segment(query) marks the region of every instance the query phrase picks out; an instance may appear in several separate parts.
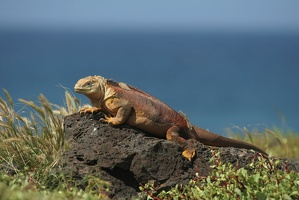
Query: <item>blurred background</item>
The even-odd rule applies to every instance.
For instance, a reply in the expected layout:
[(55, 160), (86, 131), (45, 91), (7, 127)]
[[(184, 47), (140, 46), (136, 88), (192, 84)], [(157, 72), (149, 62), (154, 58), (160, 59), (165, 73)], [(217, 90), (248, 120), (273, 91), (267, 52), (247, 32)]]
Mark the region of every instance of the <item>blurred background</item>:
[[(43, 93), (52, 103), (63, 105), (65, 87), (74, 92), (73, 88), (78, 79), (90, 75), (99, 75), (129, 84), (148, 92), (162, 100), (175, 109), (185, 112), (192, 123), (220, 134), (225, 134), (225, 129), (237, 127), (260, 130), (276, 127), (299, 132), (299, 19), (299, 1), (294, 0), (284, 1), (279, 0), (223, 1), (178, 1), (174, 0), (154, 1), (129, 0), (125, 1), (110, 1), (54, 0), (50, 1), (28, 0), (11, 0), (9, 1), (0, 1), (0, 86), (8, 90), (16, 103), (18, 98), (36, 101), (39, 94)], [(83, 95), (75, 94), (84, 103), (90, 103)], [(0, 96), (5, 97), (1, 91)]]

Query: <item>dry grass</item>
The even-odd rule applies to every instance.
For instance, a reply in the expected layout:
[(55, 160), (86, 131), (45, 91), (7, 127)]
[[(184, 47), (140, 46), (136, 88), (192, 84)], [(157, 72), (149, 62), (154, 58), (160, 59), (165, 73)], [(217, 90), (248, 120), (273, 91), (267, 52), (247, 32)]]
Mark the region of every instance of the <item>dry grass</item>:
[(64, 107), (53, 105), (47, 100), (45, 96), (41, 94), (39, 97), (39, 102), (27, 101), (23, 99), (18, 100), (27, 108), (22, 108), (28, 111), (27, 116), (21, 116), (14, 108), (14, 103), (8, 92), (4, 90), (7, 101), (1, 98), (0, 99), (0, 114), (1, 118), (0, 125), (0, 159), (5, 162), (8, 167), (16, 173), (26, 168), (31, 169), (42, 169), (46, 173), (57, 165), (60, 157), (65, 148), (64, 139), (63, 120), (64, 116), (77, 111), (79, 107), (79, 104), (69, 92), (65, 92), (66, 103)]

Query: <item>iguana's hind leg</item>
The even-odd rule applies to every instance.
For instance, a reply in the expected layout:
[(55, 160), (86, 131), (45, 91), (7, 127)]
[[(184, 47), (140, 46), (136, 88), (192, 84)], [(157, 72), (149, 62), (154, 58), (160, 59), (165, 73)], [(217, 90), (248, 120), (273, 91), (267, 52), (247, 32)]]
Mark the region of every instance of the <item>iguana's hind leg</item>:
[(190, 161), (191, 161), (195, 154), (195, 147), (189, 142), (185, 139), (180, 136), (179, 134), (180, 128), (176, 126), (174, 126), (167, 130), (166, 135), (167, 140), (175, 142), (181, 145), (184, 149), (184, 152), (183, 150), (182, 155), (188, 159)]

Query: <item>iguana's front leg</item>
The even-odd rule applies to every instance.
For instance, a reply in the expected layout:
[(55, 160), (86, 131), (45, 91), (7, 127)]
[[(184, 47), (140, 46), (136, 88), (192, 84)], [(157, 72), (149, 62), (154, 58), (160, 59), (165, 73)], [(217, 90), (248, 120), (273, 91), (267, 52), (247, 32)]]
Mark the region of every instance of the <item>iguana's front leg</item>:
[(105, 115), (105, 118), (102, 118), (101, 121), (114, 125), (118, 125), (122, 124), (126, 122), (130, 114), (131, 114), (132, 108), (131, 104), (126, 100), (125, 100), (115, 97), (116, 98), (111, 98), (105, 101), (104, 104), (105, 110), (112, 116)]
[(179, 131), (180, 133), (180, 128), (178, 126), (174, 126), (167, 130), (166, 135), (167, 140), (169, 140), (177, 143), (181, 145), (184, 149), (184, 152), (183, 150), (182, 155), (188, 159), (190, 161), (191, 161), (195, 154), (195, 147), (188, 141), (182, 137), (180, 136)]

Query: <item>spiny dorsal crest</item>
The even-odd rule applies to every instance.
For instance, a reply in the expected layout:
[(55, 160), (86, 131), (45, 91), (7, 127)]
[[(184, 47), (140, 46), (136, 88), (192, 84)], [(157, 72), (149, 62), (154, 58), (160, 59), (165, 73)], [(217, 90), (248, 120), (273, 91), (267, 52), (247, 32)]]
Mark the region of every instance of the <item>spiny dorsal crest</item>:
[(186, 114), (181, 111), (178, 111), (179, 114), (186, 120), (188, 128), (191, 130), (193, 129), (193, 127), (188, 118)]

